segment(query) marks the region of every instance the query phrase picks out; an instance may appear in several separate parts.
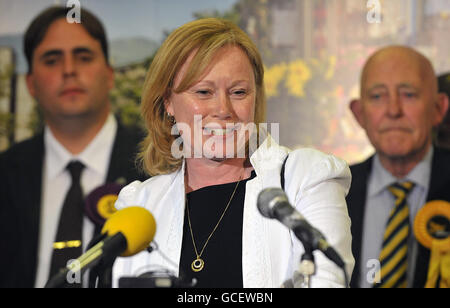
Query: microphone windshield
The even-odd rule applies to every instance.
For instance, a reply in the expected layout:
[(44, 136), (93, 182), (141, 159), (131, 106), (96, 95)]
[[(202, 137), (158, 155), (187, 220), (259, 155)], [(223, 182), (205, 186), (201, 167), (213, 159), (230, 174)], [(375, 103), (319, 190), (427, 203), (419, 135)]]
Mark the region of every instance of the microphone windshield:
[(285, 193), (281, 188), (266, 188), (259, 193), (257, 201), (257, 206), (260, 212), (264, 217), (269, 218), (275, 218), (274, 207), (281, 202), (285, 202), (289, 203)]
[(148, 247), (151, 242), (152, 241), (156, 231), (156, 223), (154, 217), (149, 211), (142, 207), (136, 206), (125, 208), (113, 214), (106, 222), (102, 230), (102, 234), (107, 234), (108, 236), (112, 236), (119, 232), (126, 238), (127, 244), (127, 248), (121, 256), (126, 257), (136, 254)]

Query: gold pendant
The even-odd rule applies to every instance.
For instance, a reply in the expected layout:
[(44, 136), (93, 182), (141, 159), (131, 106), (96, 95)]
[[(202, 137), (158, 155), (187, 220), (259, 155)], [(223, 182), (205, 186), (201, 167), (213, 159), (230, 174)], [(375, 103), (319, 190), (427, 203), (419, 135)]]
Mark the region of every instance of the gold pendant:
[(192, 271), (196, 272), (200, 272), (204, 267), (204, 262), (200, 257), (196, 257), (198, 258), (196, 259), (192, 262), (191, 267)]

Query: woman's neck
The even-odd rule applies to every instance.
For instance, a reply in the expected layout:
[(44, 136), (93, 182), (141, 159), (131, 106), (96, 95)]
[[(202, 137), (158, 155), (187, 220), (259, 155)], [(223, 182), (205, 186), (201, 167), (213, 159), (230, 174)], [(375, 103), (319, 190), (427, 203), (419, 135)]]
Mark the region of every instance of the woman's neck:
[(252, 169), (251, 165), (247, 166), (245, 163), (247, 159), (229, 159), (222, 161), (217, 161), (204, 158), (190, 158), (186, 160), (185, 182), (186, 192), (194, 191), (208, 186), (224, 184), (238, 181), (250, 177)]

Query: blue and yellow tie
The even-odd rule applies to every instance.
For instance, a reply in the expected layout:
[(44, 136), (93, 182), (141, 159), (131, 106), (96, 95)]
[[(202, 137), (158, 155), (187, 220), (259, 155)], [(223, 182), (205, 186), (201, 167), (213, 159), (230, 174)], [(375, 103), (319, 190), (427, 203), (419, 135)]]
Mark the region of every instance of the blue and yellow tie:
[(384, 235), (382, 248), (379, 260), (381, 265), (380, 270), (380, 283), (373, 286), (377, 288), (407, 288), (407, 279), (408, 239), (410, 231), (409, 211), (407, 201), (407, 197), (409, 193), (413, 188), (414, 184), (410, 182), (405, 182), (400, 184), (396, 183), (387, 188), (396, 197), (395, 206), (390, 215)]

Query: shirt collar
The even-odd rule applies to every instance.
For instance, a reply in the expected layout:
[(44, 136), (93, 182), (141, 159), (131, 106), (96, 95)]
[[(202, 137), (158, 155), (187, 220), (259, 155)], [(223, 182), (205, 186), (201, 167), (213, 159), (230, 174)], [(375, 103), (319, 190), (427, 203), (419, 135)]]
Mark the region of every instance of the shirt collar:
[(399, 179), (394, 176), (388, 171), (382, 165), (378, 154), (376, 154), (373, 160), (372, 172), (369, 181), (368, 194), (370, 198), (379, 194), (383, 191), (390, 185), (397, 182), (411, 181), (417, 186), (427, 189), (429, 185), (429, 183), (431, 172), (431, 167), (432, 159), (434, 151), (434, 147), (431, 147), (421, 162), (408, 174), (402, 179)]
[(114, 116), (110, 114), (102, 128), (88, 146), (78, 155), (73, 155), (68, 151), (58, 142), (49, 128), (45, 126), (44, 133), (44, 142), (46, 150), (46, 161), (49, 162), (46, 167), (48, 178), (54, 178), (63, 172), (70, 161), (77, 160), (84, 164), (86, 168), (92, 170), (101, 175), (105, 175), (109, 163), (109, 159), (111, 152), (117, 129), (117, 122)]

